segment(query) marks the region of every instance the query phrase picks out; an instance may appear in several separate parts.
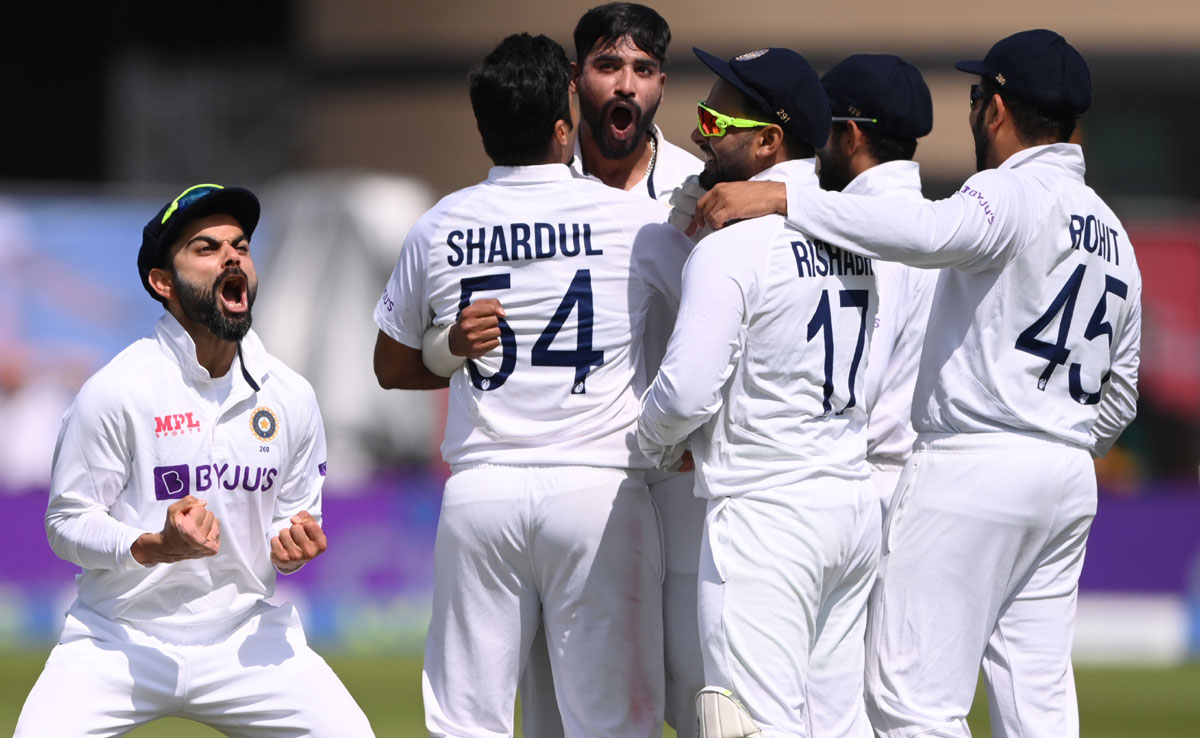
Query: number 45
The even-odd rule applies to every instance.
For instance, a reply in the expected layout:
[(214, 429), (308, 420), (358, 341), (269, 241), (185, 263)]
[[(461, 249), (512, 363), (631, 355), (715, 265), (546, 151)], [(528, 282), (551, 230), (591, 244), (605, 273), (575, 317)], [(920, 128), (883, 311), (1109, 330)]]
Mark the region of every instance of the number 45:
[[(1049, 380), (1057, 367), (1066, 363), (1070, 355), (1066, 343), (1086, 265), (1079, 264), (1043, 315), (1020, 334), (1015, 343), (1015, 348), (1049, 361), (1038, 380), (1038, 389), (1044, 391)], [(1110, 293), (1124, 300), (1127, 295), (1127, 285), (1116, 277), (1105, 275), (1105, 288), (1093, 312), (1084, 334), (1084, 339), (1089, 341), (1101, 335), (1107, 335), (1111, 346), (1113, 339), (1113, 327), (1105, 318), (1107, 310), (1107, 298)], [(1071, 397), (1081, 404), (1091, 405), (1099, 402), (1103, 386), (1110, 378), (1112, 372), (1105, 372), (1100, 381), (1100, 387), (1090, 392), (1083, 389), (1081, 379), (1082, 365), (1075, 361), (1069, 368), (1069, 389)], [(1055, 342), (1051, 343), (1038, 338), (1060, 312), (1062, 313)]]

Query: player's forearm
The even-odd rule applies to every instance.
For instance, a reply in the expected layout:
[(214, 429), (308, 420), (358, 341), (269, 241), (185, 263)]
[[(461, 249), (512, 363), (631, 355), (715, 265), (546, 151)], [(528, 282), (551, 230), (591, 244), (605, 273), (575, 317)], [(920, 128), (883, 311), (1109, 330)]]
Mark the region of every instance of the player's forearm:
[(926, 268), (952, 267), (970, 269), (986, 258), (987, 244), (996, 237), (988, 231), (987, 222), (976, 218), (956, 196), (936, 203), (822, 191), (814, 188), (788, 187), (787, 222), (807, 235), (861, 256)]
[(421, 350), (400, 343), (380, 332), (375, 349), (373, 360), (374, 371), (381, 387), (385, 389), (427, 390), (445, 388), (449, 386), (449, 379), (435, 374), (428, 369), (423, 362)]
[(1097, 419), (1092, 429), (1093, 445), (1092, 453), (1097, 457), (1105, 455), (1123, 431), (1132, 421), (1136, 415), (1138, 392), (1137, 388), (1139, 356), (1135, 345), (1118, 356), (1111, 369), (1110, 379), (1105, 388), (1099, 405)]
[(61, 558), (86, 569), (107, 570), (122, 570), (135, 568), (142, 563), (136, 558), (132, 549), (136, 542), (146, 531), (124, 524), (102, 511), (81, 511), (57, 508), (52, 504), (45, 520), (48, 541), (55, 554)]
[(690, 372), (683, 372), (686, 382), (677, 382), (673, 378), (681, 374), (672, 364), (665, 364), (644, 396), (638, 426), (638, 439), (641, 450), (657, 467), (669, 469), (679, 459), (691, 434), (716, 413), (722, 402), (721, 388), (728, 375), (727, 371), (707, 378)]

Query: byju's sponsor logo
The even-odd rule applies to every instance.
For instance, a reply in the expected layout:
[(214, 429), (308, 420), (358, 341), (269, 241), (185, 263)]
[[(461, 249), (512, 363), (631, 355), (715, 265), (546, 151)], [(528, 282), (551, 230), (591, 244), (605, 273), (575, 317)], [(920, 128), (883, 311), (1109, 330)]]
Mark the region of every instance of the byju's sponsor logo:
[(155, 418), (155, 435), (157, 439), (168, 436), (176, 436), (191, 433), (199, 433), (201, 426), (200, 422), (193, 418), (193, 412), (170, 414)]
[(190, 469), (188, 465), (181, 465), (154, 467), (155, 498), (159, 500), (178, 499), (185, 497), (190, 493)]
[(230, 490), (241, 489), (248, 492), (266, 492), (271, 490), (279, 470), (273, 467), (254, 467), (223, 463), (192, 466), (186, 464), (154, 467), (155, 493), (156, 499), (162, 500), (183, 498), (193, 491), (198, 492), (221, 489)]

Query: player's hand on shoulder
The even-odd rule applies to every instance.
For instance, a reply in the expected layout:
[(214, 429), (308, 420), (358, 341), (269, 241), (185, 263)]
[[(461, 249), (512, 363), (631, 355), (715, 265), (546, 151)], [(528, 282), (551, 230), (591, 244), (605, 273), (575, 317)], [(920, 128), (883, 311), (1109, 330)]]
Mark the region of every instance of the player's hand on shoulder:
[(691, 232), (687, 231), (689, 235), (706, 225), (714, 229), (720, 229), (732, 222), (776, 213), (787, 215), (786, 186), (783, 182), (765, 181), (719, 182), (698, 201)]
[(139, 537), (131, 549), (135, 559), (143, 565), (166, 563), (217, 555), (220, 547), (220, 523), (214, 514), (207, 509), (207, 501), (189, 495), (173, 503), (168, 507), (163, 530), (159, 533), (146, 533)]
[(506, 313), (498, 300), (489, 298), (475, 301), (461, 311), (456, 322), (449, 332), (450, 353), (476, 360), (500, 345), (500, 335), (499, 321)]
[(327, 549), (327, 540), (320, 525), (308, 511), (302, 511), (290, 518), (291, 526), (280, 531), (278, 535), (271, 539), (271, 559), (276, 568), (284, 572), (294, 571), (321, 554)]

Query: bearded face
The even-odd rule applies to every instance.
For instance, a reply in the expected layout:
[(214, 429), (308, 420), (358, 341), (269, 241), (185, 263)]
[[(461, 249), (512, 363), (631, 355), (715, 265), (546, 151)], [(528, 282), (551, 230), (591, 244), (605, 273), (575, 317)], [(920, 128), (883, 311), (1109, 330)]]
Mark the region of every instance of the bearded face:
[(250, 279), (240, 266), (229, 266), (209, 285), (190, 282), (172, 269), (175, 285), (182, 312), (191, 321), (205, 327), (222, 341), (239, 342), (250, 329), (252, 321), (251, 309), (256, 297), (257, 282)]
[(653, 122), (662, 98), (665, 77), (657, 59), (643, 51), (626, 36), (609, 45), (591, 50), (583, 62), (576, 85), (579, 96), (580, 114), (589, 136), (605, 159), (620, 159), (637, 152)]
[(829, 145), (816, 151), (816, 157), (818, 161), (818, 177), (821, 188), (828, 191), (842, 191), (854, 178), (849, 157), (840, 145), (841, 139), (835, 124), (835, 130), (831, 138)]

